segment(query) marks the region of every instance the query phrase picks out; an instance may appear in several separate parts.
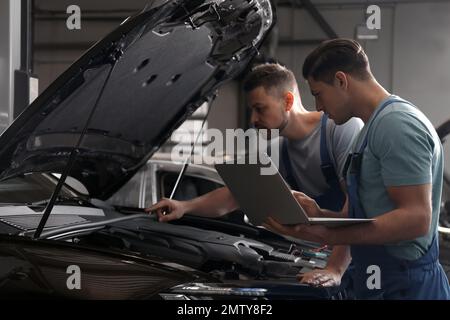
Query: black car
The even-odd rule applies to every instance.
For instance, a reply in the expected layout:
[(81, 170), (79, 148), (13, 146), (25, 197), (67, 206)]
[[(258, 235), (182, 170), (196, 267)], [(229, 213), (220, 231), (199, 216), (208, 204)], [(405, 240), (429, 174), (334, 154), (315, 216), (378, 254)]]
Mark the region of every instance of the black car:
[[(450, 277), (450, 173), (446, 165), (450, 164), (449, 159), (446, 159), (444, 166), (443, 186), (440, 216), (438, 229), (440, 234), (440, 261), (443, 267), (446, 272), (448, 277)], [(437, 127), (436, 130), (439, 136), (444, 147), (444, 149), (448, 150), (449, 141), (448, 138), (450, 135), (450, 119), (449, 119)]]
[(107, 201), (132, 178), (179, 125), (203, 103), (209, 100), (220, 85), (243, 71), (251, 60), (275, 21), (273, 5), (269, 0), (174, 0), (156, 1), (143, 12), (127, 20), (117, 29), (94, 46), (65, 72), (16, 119), (0, 138), (0, 296), (10, 298), (150, 299), (287, 299), (342, 299), (344, 292), (338, 288), (313, 288), (297, 283), (296, 274), (325, 266), (329, 251), (318, 248), (313, 244), (284, 237), (236, 220), (187, 217), (172, 223), (159, 223), (139, 207), (115, 206)]

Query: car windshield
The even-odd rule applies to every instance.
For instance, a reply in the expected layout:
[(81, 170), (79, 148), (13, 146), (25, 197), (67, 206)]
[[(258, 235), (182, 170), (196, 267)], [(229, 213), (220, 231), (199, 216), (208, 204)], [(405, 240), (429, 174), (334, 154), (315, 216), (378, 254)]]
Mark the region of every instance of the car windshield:
[[(49, 174), (35, 173), (30, 173), (5, 180), (0, 182), (0, 205), (15, 204), (25, 204), (48, 200), (51, 196), (55, 188), (57, 182), (57, 178)], [(60, 196), (69, 198), (76, 197), (77, 193), (66, 186), (61, 189)]]

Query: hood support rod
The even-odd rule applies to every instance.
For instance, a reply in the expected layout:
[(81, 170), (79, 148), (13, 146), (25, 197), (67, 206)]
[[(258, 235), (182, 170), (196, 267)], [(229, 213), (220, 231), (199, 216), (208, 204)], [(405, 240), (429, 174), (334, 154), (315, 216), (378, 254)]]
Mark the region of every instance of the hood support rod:
[(208, 110), (203, 120), (201, 128), (195, 140), (192, 144), (190, 153), (188, 157), (186, 158), (182, 168), (178, 176), (174, 186), (171, 192), (169, 199), (173, 199), (173, 198), (184, 175), (188, 167), (192, 157), (194, 153), (195, 147), (199, 140), (200, 136), (202, 136), (203, 130), (210, 111), (212, 106), (212, 104), (215, 99), (217, 95), (217, 91), (208, 102), (209, 106), (208, 105)]
[(38, 239), (42, 232), (54, 206), (58, 198), (60, 192), (75, 162), (75, 160), (80, 151), (79, 148), (86, 133), (89, 125), (91, 121), (109, 80), (116, 65), (116, 64), (123, 52), (120, 48), (120, 44), (118, 44), (113, 51), (107, 58), (112, 61), (112, 65), (105, 80), (98, 96), (81, 133), (76, 144), (70, 153), (68, 161), (51, 197), (45, 208), (44, 212), (37, 229), (33, 236), (33, 239)]

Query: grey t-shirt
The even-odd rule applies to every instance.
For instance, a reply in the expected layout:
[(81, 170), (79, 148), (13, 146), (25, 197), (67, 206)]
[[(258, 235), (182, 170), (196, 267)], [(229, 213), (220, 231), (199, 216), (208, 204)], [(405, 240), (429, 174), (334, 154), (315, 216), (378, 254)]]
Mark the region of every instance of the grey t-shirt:
[[(316, 197), (326, 192), (329, 187), (321, 170), (320, 142), (321, 132), (321, 122), (320, 122), (309, 135), (301, 139), (296, 140), (288, 139), (284, 139), (287, 144), (287, 149), (292, 170), (292, 175), (296, 181), (300, 190), (311, 197)], [(363, 126), (363, 122), (359, 119), (353, 118), (342, 125), (336, 125), (333, 120), (328, 119), (326, 128), (327, 142), (327, 147), (329, 154), (340, 180), (343, 180), (343, 170), (347, 156), (350, 152), (354, 141)], [(287, 170), (284, 164), (285, 159), (282, 159), (282, 153), (280, 153), (280, 166), (279, 170), (283, 177), (287, 177)], [(283, 142), (279, 142), (281, 147)]]

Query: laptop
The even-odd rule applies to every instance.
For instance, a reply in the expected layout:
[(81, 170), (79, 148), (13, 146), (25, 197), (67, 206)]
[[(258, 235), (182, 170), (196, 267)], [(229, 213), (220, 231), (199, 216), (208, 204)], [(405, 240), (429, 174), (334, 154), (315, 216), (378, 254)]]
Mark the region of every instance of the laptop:
[[(297, 224), (322, 225), (331, 227), (346, 226), (374, 221), (374, 219), (332, 218), (310, 218), (292, 194), (290, 188), (283, 178), (274, 164), (269, 157), (265, 155), (267, 165), (263, 165), (259, 160), (257, 164), (238, 164), (237, 162), (216, 164), (215, 168), (252, 224), (256, 225), (260, 225), (265, 221), (268, 216), (272, 216), (282, 224), (288, 225)], [(261, 175), (261, 168), (269, 169), (272, 174)]]

